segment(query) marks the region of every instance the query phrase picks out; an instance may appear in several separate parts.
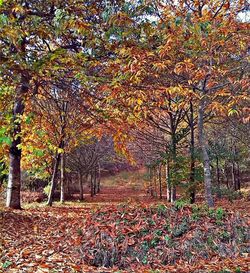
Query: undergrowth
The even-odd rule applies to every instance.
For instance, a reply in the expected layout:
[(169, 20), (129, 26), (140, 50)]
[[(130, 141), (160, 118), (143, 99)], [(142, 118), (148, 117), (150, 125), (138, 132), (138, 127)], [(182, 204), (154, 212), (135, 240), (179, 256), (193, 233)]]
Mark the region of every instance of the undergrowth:
[(165, 265), (173, 265), (181, 261), (190, 264), (194, 264), (203, 261), (208, 261), (215, 257), (222, 259), (240, 259), (250, 250), (247, 244), (249, 240), (249, 229), (246, 222), (238, 215), (220, 208), (214, 209), (209, 209), (205, 206), (175, 205), (168, 207), (163, 204), (158, 205), (129, 207), (125, 205), (114, 208), (113, 207), (98, 209), (93, 214), (88, 217), (83, 225), (81, 238), (82, 244), (80, 251), (83, 259), (87, 264), (98, 267), (102, 266), (109, 267), (116, 266), (121, 269), (127, 268), (132, 264), (148, 266), (153, 269), (161, 267)]

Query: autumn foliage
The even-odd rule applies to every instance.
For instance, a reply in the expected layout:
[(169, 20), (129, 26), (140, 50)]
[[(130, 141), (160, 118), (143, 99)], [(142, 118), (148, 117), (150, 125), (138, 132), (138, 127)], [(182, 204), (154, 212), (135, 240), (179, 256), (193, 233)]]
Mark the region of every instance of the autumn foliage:
[[(249, 206), (250, 129), (249, 56), (249, 3), (241, 0), (220, 0), (132, 1), (122, 0), (104, 1), (0, 0), (0, 197), (5, 199), (6, 207), (0, 215), (1, 249), (1, 266), (4, 272), (92, 272), (102, 269), (114, 272), (226, 272), (227, 268), (234, 272), (247, 272), (249, 254), (248, 235), (249, 216), (243, 207)], [(59, 208), (45, 208), (45, 204), (51, 207), (60, 200)], [(15, 211), (27, 206), (31, 202), (27, 211)]]

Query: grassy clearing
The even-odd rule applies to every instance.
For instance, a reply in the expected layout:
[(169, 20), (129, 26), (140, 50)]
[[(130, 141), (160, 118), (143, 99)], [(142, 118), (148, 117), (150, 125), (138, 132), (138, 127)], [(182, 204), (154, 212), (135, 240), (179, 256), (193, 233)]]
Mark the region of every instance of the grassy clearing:
[(123, 171), (119, 173), (118, 172), (115, 176), (111, 176), (105, 177), (102, 179), (102, 185), (109, 187), (117, 186), (118, 187), (124, 187), (124, 186), (133, 188), (138, 189), (143, 189), (145, 184), (145, 183), (149, 182), (147, 180), (147, 175), (145, 170), (143, 168), (142, 170), (136, 171)]

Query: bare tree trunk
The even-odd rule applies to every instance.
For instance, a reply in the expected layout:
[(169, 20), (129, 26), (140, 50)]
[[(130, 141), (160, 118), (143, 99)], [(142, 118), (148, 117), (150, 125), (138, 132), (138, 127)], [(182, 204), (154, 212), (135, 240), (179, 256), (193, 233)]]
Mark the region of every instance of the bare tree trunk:
[(158, 170), (159, 184), (159, 189), (160, 199), (162, 199), (162, 168), (160, 164)]
[(97, 169), (95, 166), (93, 173), (93, 177), (94, 175), (93, 180), (93, 192), (95, 196), (97, 192)]
[[(174, 125), (174, 121), (173, 118), (170, 118), (171, 126), (171, 132), (172, 144), (172, 148), (173, 166), (173, 173), (175, 176), (177, 169), (177, 148), (176, 133), (176, 129)], [(172, 175), (171, 184), (171, 195), (170, 202), (174, 202), (176, 199), (176, 186), (177, 182), (176, 175), (174, 178)]]
[(235, 174), (234, 165), (234, 161), (232, 161), (231, 170), (232, 185), (234, 189), (235, 190), (236, 190), (235, 187), (236, 183), (235, 182)]
[(176, 187), (174, 184), (172, 187), (171, 194), (171, 198), (170, 202), (172, 203), (175, 202), (176, 198)]
[(171, 202), (171, 182), (170, 171), (169, 160), (167, 160), (166, 167), (166, 175), (167, 191), (167, 201), (170, 202)]
[(153, 195), (153, 171), (152, 167), (149, 167), (149, 172), (150, 186), (149, 191), (151, 198)]
[(230, 189), (229, 175), (227, 166), (225, 163), (225, 173), (226, 183), (227, 189)]
[(233, 148), (233, 152), (232, 169), (232, 183), (235, 191), (240, 190), (240, 174), (239, 163), (237, 162), (238, 156), (238, 150), (234, 142)]
[(156, 167), (153, 168), (153, 172), (154, 186), (154, 196), (157, 197), (158, 196), (157, 189), (157, 171)]
[(190, 102), (190, 125), (189, 123), (190, 129), (190, 193), (189, 191), (190, 197), (190, 202), (191, 204), (195, 203), (195, 195), (196, 191), (195, 182), (195, 150), (194, 152), (195, 147), (194, 128), (194, 119), (193, 104), (191, 100)]
[(65, 155), (63, 152), (61, 155), (61, 180), (60, 195), (60, 202), (63, 203), (64, 203), (65, 199)]
[(237, 190), (240, 190), (241, 188), (241, 178), (240, 171), (240, 167), (238, 162), (236, 162), (237, 172)]
[(91, 197), (94, 197), (94, 182), (93, 171), (91, 171), (90, 176), (90, 193)]
[(67, 176), (67, 193), (69, 198), (71, 195), (70, 185), (72, 182), (72, 178), (70, 172)]
[[(7, 190), (7, 195), (6, 206), (15, 209), (21, 209), (20, 198), (21, 178), (20, 162), (21, 160), (21, 150), (16, 149), (13, 146), (13, 150), (10, 153), (10, 159), (9, 174)], [(14, 152), (14, 148), (16, 151), (16, 153)]]
[[(171, 196), (170, 203), (175, 202), (176, 198), (176, 184), (177, 180), (175, 179), (173, 180), (172, 178), (171, 191)], [(173, 169), (174, 175), (176, 172), (176, 166), (177, 162), (176, 153), (176, 147), (175, 138), (174, 136), (173, 143), (173, 164), (174, 164)]]
[(100, 188), (101, 180), (101, 176), (100, 163), (98, 163), (98, 170), (97, 185), (97, 193), (100, 193)]
[(216, 158), (216, 168), (217, 182), (217, 186), (218, 192), (217, 194), (218, 198), (221, 198), (221, 191), (220, 174), (219, 163), (219, 159), (217, 155)]
[(234, 161), (232, 161), (231, 173), (232, 177), (232, 185), (235, 191), (239, 190), (238, 189), (238, 183), (236, 166), (236, 162)]
[(78, 175), (79, 183), (79, 188), (80, 192), (79, 196), (79, 200), (82, 201), (84, 200), (83, 191), (83, 177), (81, 173), (79, 171)]
[(58, 173), (58, 169), (60, 161), (61, 156), (59, 152), (56, 156), (54, 166), (51, 182), (51, 184), (48, 200), (47, 205), (52, 206), (54, 195), (54, 194), (56, 187)]
[[(67, 200), (69, 196), (69, 191), (68, 193), (69, 185), (68, 187), (69, 182), (68, 178), (68, 174), (65, 169), (64, 167), (64, 178), (65, 182), (64, 186), (65, 196), (66, 201)], [(66, 167), (66, 162), (64, 164)]]
[(63, 153), (61, 155), (61, 182), (60, 199), (61, 203), (63, 203), (65, 200), (65, 154), (64, 150), (65, 146), (65, 142), (64, 140), (65, 136), (66, 120), (66, 116), (68, 103), (67, 101), (63, 101), (61, 110), (63, 111), (60, 115), (60, 119), (62, 124), (61, 127), (61, 137), (60, 146), (59, 146), (63, 151)]
[(212, 194), (212, 183), (210, 165), (210, 161), (207, 150), (206, 143), (206, 137), (204, 131), (204, 120), (203, 122), (206, 100), (205, 93), (201, 99), (199, 107), (198, 123), (199, 143), (200, 147), (202, 151), (203, 159), (204, 178), (205, 190), (205, 195), (207, 203), (209, 207), (214, 207), (214, 202)]
[(25, 108), (24, 101), (24, 95), (28, 92), (29, 84), (30, 80), (28, 76), (21, 74), (21, 82), (19, 87), (17, 88), (14, 103), (12, 123), (13, 127), (12, 136), (12, 142), (9, 151), (9, 157), (10, 161), (9, 166), (9, 173), (7, 191), (6, 206), (15, 209), (21, 209), (20, 195), (21, 185), (21, 148), (19, 147), (21, 143), (21, 135), (20, 137), (21, 129), (21, 125), (20, 116), (22, 116)]

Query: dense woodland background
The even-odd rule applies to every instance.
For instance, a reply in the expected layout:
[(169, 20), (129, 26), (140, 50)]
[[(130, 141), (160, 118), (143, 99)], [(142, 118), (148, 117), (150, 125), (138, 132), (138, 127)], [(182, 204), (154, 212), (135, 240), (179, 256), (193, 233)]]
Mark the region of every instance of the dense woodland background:
[[(240, 0), (116, 1), (0, 0), (0, 174), (3, 241), (0, 248), (3, 252), (0, 263), (5, 272), (40, 272), (40, 265), (55, 272), (93, 271), (102, 266), (112, 268), (113, 272), (130, 268), (136, 272), (159, 272), (157, 270), (182, 270), (186, 272), (215, 272), (213, 267), (199, 268), (199, 264), (207, 264), (211, 260), (222, 271), (225, 266), (234, 272), (247, 272), (249, 250), (247, 232), (249, 220), (250, 139), (249, 38), (249, 3)], [(67, 266), (61, 271), (62, 264), (47, 260), (50, 240), (54, 246), (62, 244), (66, 229), (73, 237), (65, 245), (53, 250)], [(32, 252), (25, 246), (30, 239), (35, 250), (44, 243), (44, 258), (34, 258)], [(15, 239), (20, 253), (14, 259)], [(54, 231), (58, 233), (59, 242), (52, 239)], [(27, 242), (17, 239), (22, 232)], [(42, 222), (41, 215), (45, 215), (46, 222)], [(40, 233), (41, 239), (33, 240)], [(35, 265), (28, 267), (32, 259)], [(221, 234), (212, 238), (212, 233)], [(196, 244), (205, 246), (197, 249)], [(17, 211), (23, 207), (26, 211)], [(70, 256), (73, 260), (68, 264)]]

